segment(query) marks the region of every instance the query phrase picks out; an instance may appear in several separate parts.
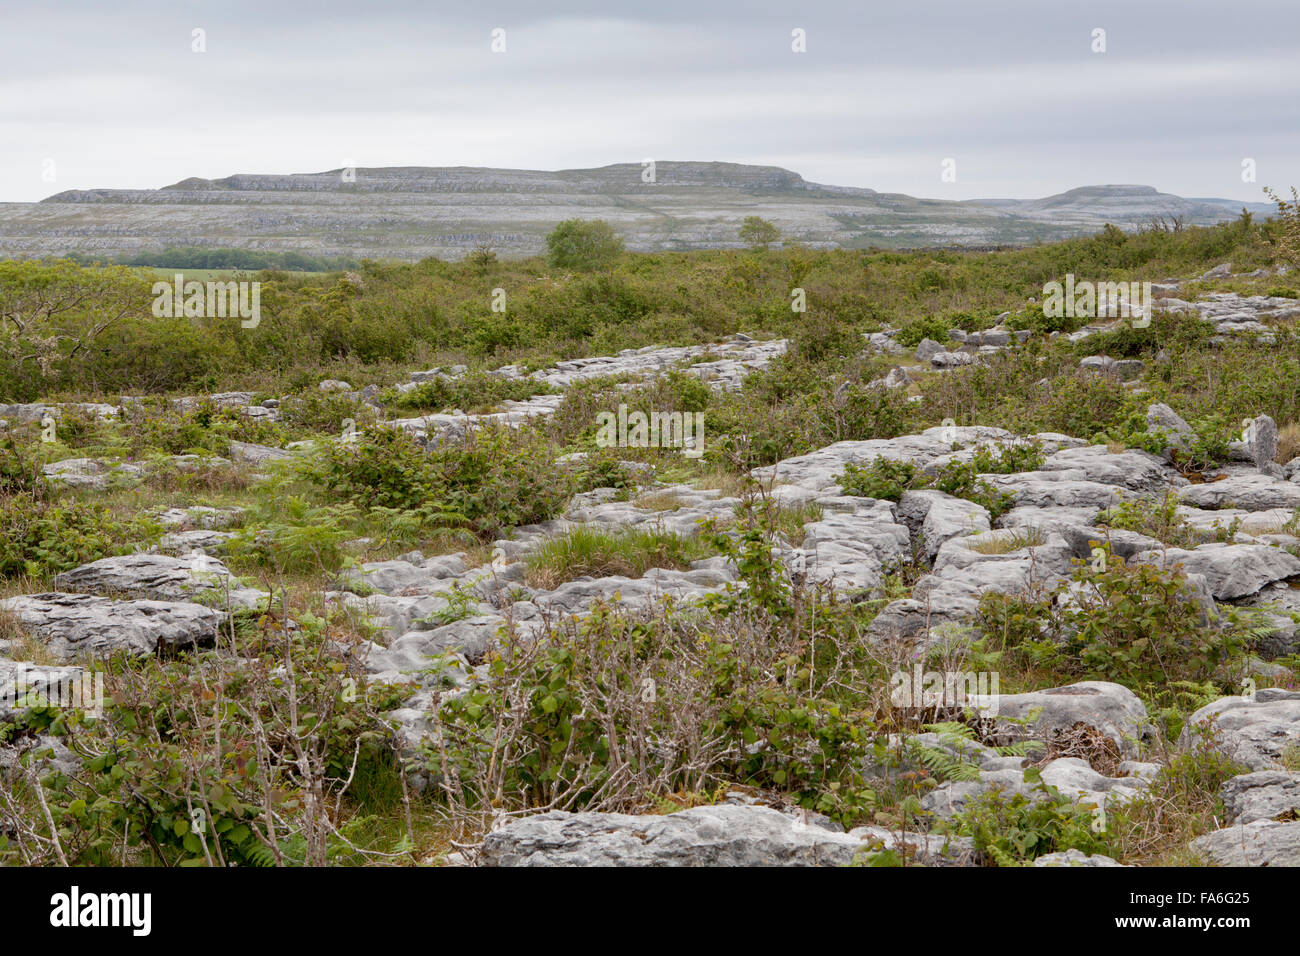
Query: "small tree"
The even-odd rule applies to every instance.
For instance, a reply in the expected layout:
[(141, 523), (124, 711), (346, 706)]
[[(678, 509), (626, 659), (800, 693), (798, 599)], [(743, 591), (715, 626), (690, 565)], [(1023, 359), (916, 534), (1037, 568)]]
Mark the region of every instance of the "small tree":
[(555, 268), (582, 271), (596, 271), (610, 268), (623, 251), (623, 242), (608, 223), (602, 220), (569, 219), (559, 223), (547, 237), (548, 261)]
[(0, 261), (0, 392), (6, 383), (14, 389), (37, 388), (95, 349), (101, 336), (124, 322), (149, 316), (151, 298), (149, 281), (133, 270), (122, 266), (82, 266), (68, 259), (44, 261)]
[(1292, 186), (1290, 202), (1267, 187), (1265, 191), (1271, 201), (1277, 204), (1278, 208), (1276, 219), (1278, 230), (1275, 241), (1281, 257), (1296, 265), (1300, 265), (1300, 193)]
[(476, 244), (472, 251), (467, 255), (467, 260), (480, 272), (487, 272), (497, 261), (497, 254), (489, 242), (485, 240)]
[(752, 215), (744, 219), (738, 231), (739, 238), (755, 249), (765, 250), (773, 243), (780, 239), (780, 232), (773, 223), (760, 217)]

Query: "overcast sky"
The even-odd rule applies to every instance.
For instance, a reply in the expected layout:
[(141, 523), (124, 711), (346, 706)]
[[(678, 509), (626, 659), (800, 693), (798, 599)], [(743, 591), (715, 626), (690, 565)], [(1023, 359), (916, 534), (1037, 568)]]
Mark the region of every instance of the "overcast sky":
[[(1300, 6), (1297, 0), (1066, 2), (1059, 0), (757, 0), (725, 4), (704, 0), (449, 2), (434, 0), (63, 0), (0, 0), (0, 201), (31, 201), (68, 188), (156, 188), (191, 176), (322, 171), (343, 166), (460, 165), (553, 169), (656, 160), (717, 160), (785, 166), (813, 181), (939, 198), (1038, 197), (1088, 183), (1143, 183), (1182, 195), (1264, 200), (1260, 187), (1300, 185)], [(1255, 160), (1257, 182), (1243, 182), (1244, 159)], [(795, 29), (806, 32), (806, 53), (791, 50)], [(504, 30), (505, 53), (491, 52), (495, 29)], [(206, 52), (193, 52), (195, 28), (205, 31)], [(955, 183), (940, 177), (947, 158), (955, 160)], [(1097, 28), (1105, 30), (1105, 52), (1093, 52)]]

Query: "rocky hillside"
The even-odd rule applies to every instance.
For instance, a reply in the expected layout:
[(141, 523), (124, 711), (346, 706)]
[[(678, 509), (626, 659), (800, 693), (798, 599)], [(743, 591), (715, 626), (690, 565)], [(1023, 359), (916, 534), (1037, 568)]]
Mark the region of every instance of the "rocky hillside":
[(414, 260), (430, 256), (456, 259), (483, 242), (510, 257), (541, 252), (546, 232), (565, 218), (602, 218), (612, 223), (634, 251), (736, 247), (739, 222), (751, 214), (774, 221), (785, 235), (814, 246), (885, 247), (1022, 244), (1096, 232), (1105, 222), (1144, 226), (1154, 217), (1179, 217), (1187, 226), (1232, 220), (1240, 209), (1227, 201), (1186, 200), (1143, 186), (1093, 186), (1034, 201), (1000, 200), (953, 202), (811, 183), (787, 169), (726, 163), (660, 162), (647, 183), (639, 163), (557, 172), (471, 168), (367, 168), (292, 175), (236, 175), (217, 180), (190, 179), (156, 190), (94, 189), (62, 192), (36, 204), (0, 204), (0, 256), (81, 255), (115, 257), (171, 246), (207, 246), (302, 252), (314, 255)]
[[(754, 327), (688, 345), (630, 347), (543, 363), (358, 367), (365, 380), (308, 379), (297, 389), (48, 400), (0, 405), (0, 518), (17, 531), (0, 545), (0, 790), (0, 862), (87, 863), (558, 865), (1300, 865), (1300, 412), (1294, 397), (1299, 305), (1285, 264), (1222, 265), (1156, 282), (1149, 326), (1101, 317), (1047, 330), (1031, 308), (940, 330), (932, 316), (868, 331), (830, 317), (780, 336)], [(633, 412), (702, 414), (704, 428), (688, 441), (628, 437)], [(324, 295), (364, 304), (377, 270), (301, 292), (314, 318)], [(106, 688), (92, 721), (58, 694), (98, 681)], [(1258, 254), (1257, 236), (1224, 228), (1205, 240)], [(583, 297), (627, 297), (607, 275)], [(1202, 415), (1205, 379), (1215, 380), (1214, 415)], [(598, 436), (609, 419), (624, 429), (613, 445)]]

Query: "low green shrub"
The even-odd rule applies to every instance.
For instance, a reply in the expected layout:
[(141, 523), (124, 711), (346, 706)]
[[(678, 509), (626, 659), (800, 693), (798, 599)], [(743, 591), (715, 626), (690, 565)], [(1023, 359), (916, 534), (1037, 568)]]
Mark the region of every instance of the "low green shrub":
[(930, 488), (977, 503), (988, 510), (991, 518), (996, 519), (1012, 507), (1015, 496), (997, 490), (986, 480), (978, 476), (986, 469), (991, 472), (1017, 468), (1022, 464), (1032, 464), (1036, 459), (1023, 452), (1015, 451), (1006, 459), (991, 457), (991, 452), (970, 462), (950, 461), (938, 469), (934, 477), (929, 476), (910, 463), (878, 458), (865, 467), (849, 462), (839, 480), (843, 494), (899, 501), (906, 490)]
[(895, 336), (895, 340), (901, 345), (910, 348), (914, 348), (923, 340), (928, 338), (946, 346), (949, 341), (948, 331), (952, 326), (949, 321), (937, 316), (927, 316), (904, 325)]
[(995, 790), (976, 797), (953, 821), (958, 831), (972, 837), (976, 849), (995, 867), (1027, 865), (1039, 856), (1075, 848), (1089, 855), (1112, 851), (1104, 829), (1099, 823), (1098, 808), (1083, 804), (1042, 782), (1037, 769), (1031, 768), (1025, 771), (1026, 781), (1037, 785), (1038, 792), (1032, 796), (1020, 793), (1007, 796)]
[(466, 527), (487, 540), (505, 529), (550, 519), (563, 511), (573, 493), (582, 489), (572, 473), (553, 467), (554, 447), (541, 435), (529, 429), (490, 426), (477, 429), (463, 439), (425, 450), (405, 431), (377, 426), (358, 433), (352, 441), (328, 442), (315, 462), (305, 467), (304, 474), (331, 495), (365, 509), (378, 508), (403, 509), (421, 514), (431, 527)]
[(878, 457), (865, 466), (850, 462), (845, 465), (844, 474), (838, 479), (843, 494), (887, 500), (898, 502), (906, 491), (928, 486), (930, 479), (916, 466), (910, 462)]
[(689, 568), (691, 562), (710, 555), (712, 551), (701, 539), (655, 529), (608, 532), (581, 525), (561, 537), (547, 541), (528, 557), (527, 582), (534, 587), (553, 588), (562, 582), (584, 576), (603, 577), (618, 575), (635, 578), (656, 567), (683, 570)]
[(1061, 604), (1049, 596), (1037, 601), (989, 592), (982, 599), (976, 625), (990, 649), (1004, 654), (1008, 665), (1044, 668), (1078, 679), (1108, 680), (1123, 684), (1153, 703), (1170, 700), (1181, 685), (1224, 679), (1222, 666), (1242, 652), (1249, 639), (1249, 622), (1230, 619), (1207, 624), (1203, 610), (1185, 576), (1176, 569), (1164, 569), (1148, 564), (1127, 565), (1103, 543), (1093, 558), (1080, 563), (1074, 575), (1074, 599)]
[(488, 410), (508, 400), (521, 401), (540, 394), (552, 394), (555, 390), (548, 384), (531, 379), (514, 379), (483, 373), (471, 373), (455, 378), (436, 378), (427, 380), (404, 392), (391, 390), (381, 393), (380, 402), (395, 409), (428, 412), (445, 412), (457, 409), (472, 413)]
[(0, 578), (24, 575), (43, 580), (56, 574), (105, 557), (128, 553), (158, 541), (162, 529), (146, 518), (121, 518), (105, 507), (72, 499), (53, 499), (40, 493), (21, 492), (0, 497)]

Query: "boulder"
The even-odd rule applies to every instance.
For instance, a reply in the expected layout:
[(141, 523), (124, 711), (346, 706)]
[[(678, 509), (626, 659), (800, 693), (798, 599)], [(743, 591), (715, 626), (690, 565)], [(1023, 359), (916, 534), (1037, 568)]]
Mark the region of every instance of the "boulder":
[(1272, 771), (1258, 771), (1230, 778), (1221, 786), (1220, 795), (1228, 814), (1228, 822), (1244, 824), (1262, 820), (1300, 820), (1300, 772)]
[(1191, 715), (1180, 742), (1182, 746), (1192, 746), (1199, 736), (1198, 730), (1209, 727), (1214, 747), (1254, 771), (1283, 770), (1282, 758), (1283, 752), (1300, 744), (1300, 692), (1269, 688), (1255, 691), (1253, 695), (1225, 697), (1203, 707)]
[(412, 630), (393, 641), (387, 648), (375, 648), (363, 659), (367, 671), (374, 675), (382, 675), (388, 682), (419, 680), (421, 670), (429, 668), (431, 656), (454, 652), (461, 653), (471, 664), (480, 662), (494, 643), (498, 631), (506, 621), (501, 615), (484, 614), (470, 617), (428, 630)]
[(1270, 583), (1300, 575), (1300, 560), (1280, 548), (1264, 545), (1209, 543), (1190, 550), (1174, 548), (1141, 552), (1132, 556), (1130, 563), (1152, 565), (1168, 569), (1179, 568), (1188, 575), (1203, 575), (1213, 597), (1220, 601), (1252, 595)]
[(99, 460), (86, 458), (73, 458), (47, 464), (42, 467), (43, 474), (51, 481), (75, 488), (86, 488), (94, 490), (102, 490), (114, 479), (133, 482), (139, 479), (143, 472), (140, 467), (132, 464), (104, 462)]
[(1183, 504), (1202, 509), (1212, 509), (1235, 508), (1250, 512), (1280, 509), (1291, 511), (1300, 506), (1300, 486), (1284, 480), (1261, 474), (1231, 476), (1220, 480), (1188, 485), (1177, 492)]
[(1001, 729), (1010, 735), (1021, 736), (1023, 732), (1005, 718), (1026, 719), (1036, 713), (1036, 720), (1030, 725), (1034, 737), (1049, 739), (1055, 734), (1069, 731), (1079, 723), (1095, 728), (1113, 739), (1123, 753), (1135, 752), (1137, 742), (1149, 735), (1148, 714), (1141, 700), (1128, 688), (1115, 683), (1096, 681), (1085, 681), (1065, 686), (1018, 694), (1003, 694), (988, 698), (972, 697), (973, 705), (987, 708), (997, 715)]
[(284, 460), (292, 457), (292, 453), (282, 449), (257, 444), (234, 441), (229, 441), (229, 448), (230, 457), (233, 462), (257, 465), (263, 465), (269, 462)]
[[(481, 846), (477, 862), (487, 866), (730, 866), (751, 867), (792, 866), (843, 866), (852, 862), (859, 851), (898, 847), (898, 839), (888, 830), (866, 826), (848, 833), (838, 832), (767, 807), (721, 804), (698, 807), (666, 815), (633, 815), (610, 813), (555, 811), (514, 820), (488, 833)], [(969, 840), (909, 835), (903, 841), (925, 861), (971, 855)]]
[(1127, 864), (1121, 864), (1110, 857), (1099, 854), (1088, 855), (1076, 848), (1047, 854), (1036, 858), (1033, 862), (1033, 867), (1123, 867)]
[(242, 525), (247, 514), (243, 508), (216, 508), (205, 506), (195, 506), (187, 509), (175, 508), (161, 512), (156, 519), (162, 526), (171, 530), (181, 531), (197, 529), (210, 530), (224, 530)]
[(1149, 407), (1146, 415), (1147, 431), (1152, 434), (1162, 433), (1172, 449), (1186, 450), (1197, 437), (1193, 428), (1166, 404), (1156, 403)]
[(974, 356), (967, 352), (959, 352), (941, 351), (930, 357), (931, 365), (937, 369), (955, 368), (973, 364), (975, 360)]
[(105, 597), (81, 594), (41, 593), (15, 597), (0, 602), (0, 611), (13, 615), (21, 627), (43, 643), (57, 659), (71, 661), (83, 653), (97, 656), (121, 651), (138, 656), (154, 654), (163, 649), (183, 648), (214, 641), (226, 614), (194, 603), (144, 600), (115, 601)]
[(1086, 479), (1082, 469), (1060, 470), (1043, 470), (1005, 475), (999, 474), (982, 476), (999, 491), (1013, 494), (1015, 507), (1090, 509), (1098, 511), (1113, 507), (1123, 500), (1123, 489), (1117, 486)]
[(427, 559), (417, 554), (413, 560), (408, 556), (387, 561), (363, 563), (358, 569), (345, 571), (341, 577), (343, 586), (361, 593), (373, 593), (410, 595), (449, 590), (468, 570), (464, 552)]
[(1263, 471), (1274, 463), (1274, 459), (1278, 452), (1279, 438), (1278, 428), (1274, 419), (1267, 415), (1260, 415), (1253, 420), (1247, 431), (1250, 456), (1257, 468)]
[(915, 527), (923, 539), (928, 557), (932, 560), (946, 541), (959, 536), (984, 533), (990, 530), (990, 517), (986, 507), (934, 490), (914, 490), (903, 493), (898, 506), (898, 516), (911, 527)]
[(1123, 359), (1115, 361), (1110, 370), (1122, 381), (1126, 382), (1138, 380), (1145, 372), (1146, 368), (1145, 363), (1137, 359)]
[(851, 835), (801, 823), (796, 818), (765, 807), (719, 805), (699, 807), (666, 815), (635, 816), (613, 813), (555, 811), (517, 819), (488, 834), (480, 848), (479, 863), (488, 866), (839, 866), (849, 864), (864, 841)]
[(1253, 866), (1288, 867), (1300, 866), (1300, 822), (1281, 823), (1268, 820), (1259, 820), (1252, 822), (1218, 830), (1198, 838), (1191, 843), (1191, 848), (1202, 857), (1219, 866), (1236, 867)]
[(1142, 552), (1163, 548), (1162, 543), (1156, 539), (1133, 531), (1091, 526), (1071, 525), (1061, 528), (1060, 533), (1069, 545), (1074, 556), (1080, 558), (1086, 558), (1090, 556), (1094, 547), (1108, 546), (1112, 554), (1127, 559)]
[(177, 556), (187, 556), (192, 561), (195, 552), (211, 555), (218, 555), (226, 549), (230, 540), (236, 536), (235, 532), (203, 530), (177, 532), (165, 535), (160, 539), (159, 549), (162, 553)]
[(1083, 480), (1119, 487), (1134, 491), (1161, 492), (1172, 484), (1178, 487), (1188, 482), (1160, 458), (1140, 450), (1128, 450), (1115, 454), (1104, 445), (1090, 445), (1084, 447), (1063, 449), (1047, 457), (1040, 469), (1044, 472), (1065, 471), (1077, 471)]
[(266, 604), (269, 598), (266, 592), (243, 587), (230, 573), (223, 562), (202, 552), (183, 558), (159, 554), (136, 554), (105, 558), (57, 575), (53, 583), (62, 590), (99, 595), (120, 595), (136, 598), (167, 601), (185, 601), (201, 598), (214, 605), (250, 608)]
[(917, 358), (921, 361), (928, 361), (936, 354), (947, 351), (944, 346), (939, 343), (932, 340), (927, 337), (922, 340), (918, 345), (915, 350)]

